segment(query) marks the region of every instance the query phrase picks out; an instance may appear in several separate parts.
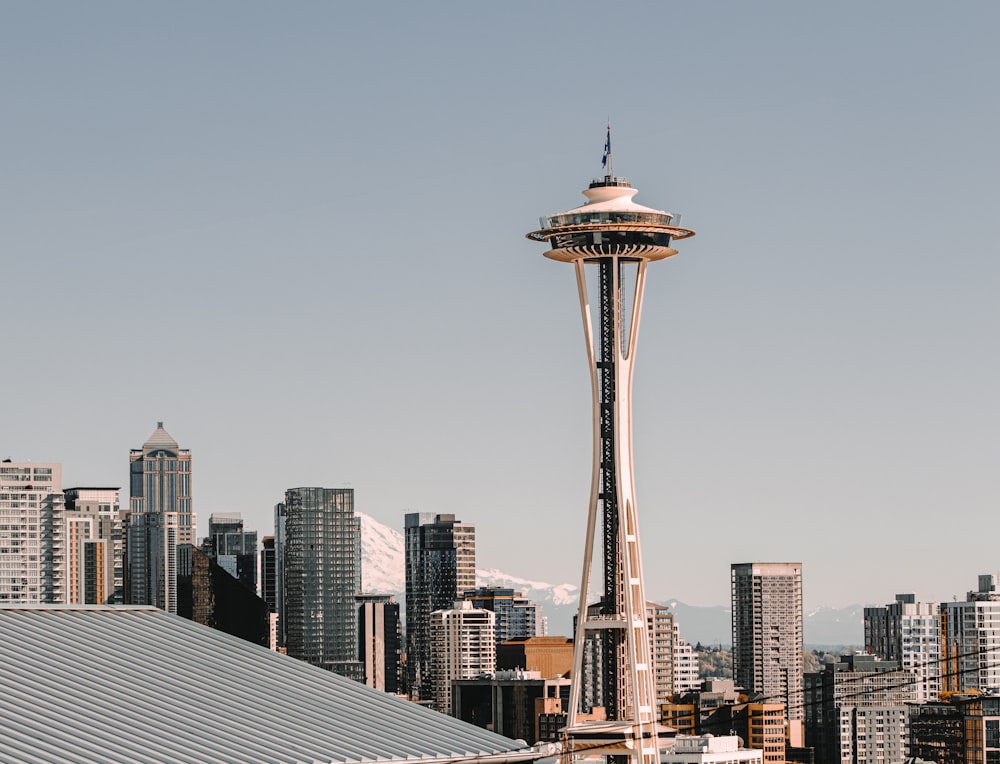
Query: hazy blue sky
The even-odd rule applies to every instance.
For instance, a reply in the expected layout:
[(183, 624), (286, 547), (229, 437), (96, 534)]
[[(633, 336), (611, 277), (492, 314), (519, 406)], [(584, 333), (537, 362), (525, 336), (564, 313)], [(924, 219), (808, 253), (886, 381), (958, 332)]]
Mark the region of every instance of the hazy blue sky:
[(974, 587), (977, 574), (999, 570), (1000, 270), (997, 256), (999, 7), (991, 3), (271, 3), (4, 2), (0, 7), (0, 218), (0, 319), (4, 340), (0, 458), (63, 462), (65, 485), (127, 484), (128, 450), (140, 446), (159, 421), (193, 454), (195, 505), (203, 530), (210, 512), (237, 511), (267, 534), (273, 505), (291, 485), (353, 486), (358, 509), (399, 528), (405, 511), (453, 512), (478, 527), (479, 564), (535, 579), (578, 582), (590, 468), (590, 395), (573, 273), (523, 238), (541, 216), (574, 207), (599, 167), (606, 120), (614, 122), (615, 168), (639, 189), (638, 202), (681, 213), (698, 236), (679, 245), (681, 255), (650, 268), (635, 384), (637, 484), (649, 595), (706, 605), (727, 602), (731, 561), (803, 560), (806, 606), (890, 601), (897, 591), (943, 601)]

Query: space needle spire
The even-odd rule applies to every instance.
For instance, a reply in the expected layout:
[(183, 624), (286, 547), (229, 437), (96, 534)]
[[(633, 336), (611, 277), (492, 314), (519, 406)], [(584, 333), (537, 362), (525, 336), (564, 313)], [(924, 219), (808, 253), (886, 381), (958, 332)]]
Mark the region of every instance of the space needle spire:
[[(693, 236), (695, 231), (678, 226), (680, 217), (634, 203), (635, 190), (628, 181), (612, 174), (609, 124), (602, 164), (606, 173), (582, 192), (588, 201), (582, 206), (541, 219), (541, 228), (526, 235), (529, 239), (550, 244), (546, 258), (574, 264), (583, 320), (593, 399), (593, 467), (588, 516), (564, 754), (603, 754), (618, 764), (659, 764), (655, 683), (646, 625), (644, 589), (634, 483), (632, 436), (632, 380), (647, 264), (676, 254), (671, 241)], [(606, 721), (583, 721), (581, 701), (584, 651), (589, 639), (600, 657), (598, 694), (605, 708)], [(589, 603), (596, 549), (601, 563), (600, 602)], [(588, 288), (588, 272), (597, 282)], [(592, 308), (591, 295), (599, 303)]]

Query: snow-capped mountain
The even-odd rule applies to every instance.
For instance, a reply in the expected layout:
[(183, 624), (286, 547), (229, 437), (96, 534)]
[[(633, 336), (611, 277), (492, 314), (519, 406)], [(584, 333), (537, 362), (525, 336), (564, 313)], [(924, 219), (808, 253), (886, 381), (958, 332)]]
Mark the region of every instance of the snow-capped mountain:
[[(405, 588), (405, 556), (403, 535), (398, 531), (377, 521), (364, 513), (357, 513), (361, 520), (362, 538), (362, 578), (365, 591), (395, 594), (398, 602), (403, 603)], [(481, 586), (500, 586), (515, 589), (529, 599), (542, 605), (544, 615), (549, 619), (550, 633), (569, 633), (571, 619), (577, 604), (578, 586), (571, 584), (554, 584), (520, 578), (496, 569), (477, 569), (477, 584)]]

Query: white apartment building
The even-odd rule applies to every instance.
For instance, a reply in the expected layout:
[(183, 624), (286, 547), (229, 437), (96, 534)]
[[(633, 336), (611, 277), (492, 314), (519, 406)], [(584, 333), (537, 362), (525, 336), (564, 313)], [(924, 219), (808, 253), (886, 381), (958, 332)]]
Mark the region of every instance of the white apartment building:
[(943, 689), (960, 692), (972, 690), (988, 694), (1000, 694), (1000, 603), (1000, 595), (997, 591), (997, 576), (992, 574), (979, 575), (979, 590), (968, 593), (966, 602), (948, 602), (941, 605), (941, 616), (945, 655), (943, 656), (944, 674)]
[(61, 487), (61, 465), (52, 463), (17, 463), (7, 460), (0, 463), (0, 603), (66, 603), (66, 594), (64, 498)]
[(942, 689), (941, 678), (941, 648), (940, 607), (938, 603), (916, 602), (914, 594), (898, 594), (895, 602), (884, 607), (866, 607), (864, 613), (865, 643), (866, 651), (900, 663), (901, 668), (914, 676), (914, 700), (921, 703), (938, 700)]
[(431, 652), (431, 684), (434, 706), (439, 712), (452, 715), (452, 681), (460, 679), (472, 679), (484, 674), (493, 674), (496, 666), (495, 614), (488, 610), (475, 608), (471, 601), (455, 601), (454, 609), (433, 611), (430, 615), (430, 631), (433, 648)]
[(698, 655), (690, 644), (680, 636), (679, 627), (675, 620), (673, 627), (674, 634), (673, 645), (673, 659), (674, 691), (677, 695), (699, 690), (701, 686)]

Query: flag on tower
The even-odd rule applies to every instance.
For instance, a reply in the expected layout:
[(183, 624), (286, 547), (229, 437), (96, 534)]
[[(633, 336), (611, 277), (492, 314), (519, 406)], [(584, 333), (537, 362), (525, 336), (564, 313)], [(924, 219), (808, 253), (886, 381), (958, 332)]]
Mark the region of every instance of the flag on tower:
[(607, 165), (611, 152), (610, 125), (608, 125), (607, 132), (606, 143), (604, 149), (604, 154), (602, 160), (602, 167), (607, 167)]

